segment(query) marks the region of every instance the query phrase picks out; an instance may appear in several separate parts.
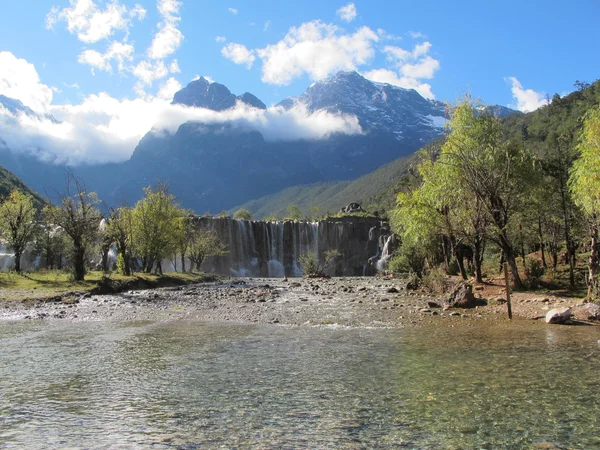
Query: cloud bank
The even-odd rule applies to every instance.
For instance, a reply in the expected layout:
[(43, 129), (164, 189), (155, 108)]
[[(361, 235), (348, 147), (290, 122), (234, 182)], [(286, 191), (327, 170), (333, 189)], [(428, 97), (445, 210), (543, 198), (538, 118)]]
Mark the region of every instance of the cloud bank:
[(52, 105), (52, 88), (41, 83), (35, 67), (26, 61), (4, 51), (0, 55), (0, 94), (19, 99), (35, 110), (52, 114), (61, 123), (56, 123), (42, 116), (32, 116), (24, 113), (12, 114), (0, 105), (0, 136), (13, 151), (33, 152), (44, 160), (75, 165), (120, 162), (128, 159), (141, 138), (149, 131), (175, 133), (180, 125), (188, 121), (195, 121), (207, 124), (230, 124), (259, 131), (268, 141), (307, 139), (322, 139), (333, 133), (360, 134), (362, 130), (355, 116), (336, 115), (321, 110), (310, 114), (302, 104), (288, 111), (280, 107), (271, 107), (266, 110), (257, 109), (240, 102), (232, 109), (221, 112), (170, 104), (174, 93), (182, 87), (173, 77), (163, 83), (157, 95), (131, 99), (117, 99), (104, 92), (87, 96), (78, 105)]

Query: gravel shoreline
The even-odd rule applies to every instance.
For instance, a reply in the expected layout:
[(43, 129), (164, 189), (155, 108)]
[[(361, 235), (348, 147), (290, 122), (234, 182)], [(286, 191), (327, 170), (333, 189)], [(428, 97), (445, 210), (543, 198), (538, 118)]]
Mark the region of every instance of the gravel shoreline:
[[(0, 321), (31, 320), (83, 322), (94, 321), (157, 321), (190, 320), (206, 322), (246, 324), (274, 324), (300, 326), (389, 327), (417, 326), (432, 323), (451, 326), (486, 321), (506, 321), (506, 307), (491, 301), (490, 305), (468, 310), (443, 310), (445, 298), (428, 295), (419, 291), (406, 291), (403, 281), (361, 277), (353, 277), (325, 279), (268, 279), (228, 278), (212, 282), (182, 286), (123, 292), (109, 295), (69, 294), (49, 302), (4, 302), (0, 307)], [(544, 315), (549, 299), (530, 296), (522, 299), (516, 298), (513, 309), (517, 320), (538, 318)]]

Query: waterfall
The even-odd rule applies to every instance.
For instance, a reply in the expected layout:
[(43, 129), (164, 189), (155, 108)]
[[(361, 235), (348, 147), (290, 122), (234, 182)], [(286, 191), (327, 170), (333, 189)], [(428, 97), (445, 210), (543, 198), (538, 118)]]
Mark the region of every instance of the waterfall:
[(312, 254), (323, 263), (325, 251), (335, 249), (343, 255), (336, 260), (333, 274), (340, 276), (363, 276), (363, 267), (370, 256), (365, 245), (368, 240), (368, 230), (378, 224), (376, 219), (354, 217), (315, 222), (297, 221), (277, 221), (273, 222), (237, 220), (225, 218), (199, 217), (195, 226), (212, 228), (228, 247), (229, 252), (226, 256), (208, 257), (203, 269), (211, 272), (235, 276), (266, 277), (302, 276), (302, 269), (298, 261), (301, 255)]

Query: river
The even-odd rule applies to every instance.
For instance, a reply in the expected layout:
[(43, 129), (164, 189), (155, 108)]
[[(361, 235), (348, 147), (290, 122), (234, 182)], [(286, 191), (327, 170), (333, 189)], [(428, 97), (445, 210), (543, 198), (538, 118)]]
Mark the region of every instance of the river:
[(331, 327), (297, 327), (205, 324), (196, 322), (142, 322), (52, 323), (20, 321), (0, 324), (0, 442), (4, 448), (149, 448), (164, 449), (230, 448), (524, 448), (544, 441), (568, 448), (600, 448), (600, 329), (596, 327), (529, 327), (526, 322), (470, 327), (431, 326), (412, 329), (350, 329)]

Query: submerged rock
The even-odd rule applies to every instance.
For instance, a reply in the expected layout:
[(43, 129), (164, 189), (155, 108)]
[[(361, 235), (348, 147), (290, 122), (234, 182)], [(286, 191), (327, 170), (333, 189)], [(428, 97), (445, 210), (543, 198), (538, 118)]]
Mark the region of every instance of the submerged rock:
[(570, 320), (572, 314), (571, 309), (567, 307), (568, 308), (558, 308), (550, 310), (546, 315), (545, 319), (547, 323), (552, 324), (559, 324), (564, 323)]

